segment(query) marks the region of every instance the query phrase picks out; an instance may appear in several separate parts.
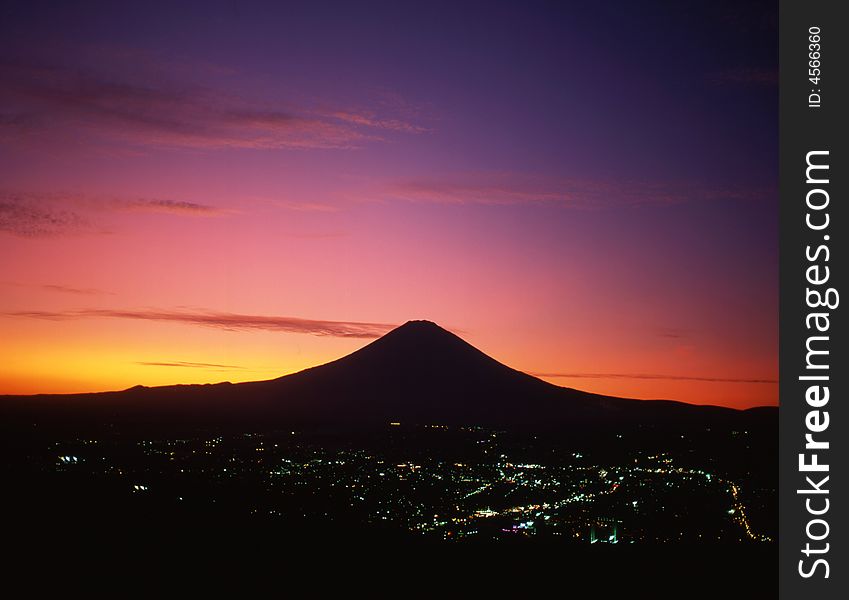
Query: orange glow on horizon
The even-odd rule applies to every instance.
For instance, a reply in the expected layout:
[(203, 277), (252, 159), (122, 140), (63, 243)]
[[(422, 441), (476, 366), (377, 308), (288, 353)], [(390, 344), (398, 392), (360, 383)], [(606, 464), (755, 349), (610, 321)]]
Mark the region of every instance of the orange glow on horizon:
[[(60, 323), (71, 335), (67, 344), (51, 342), (56, 323), (37, 321), (18, 326), (23, 337), (16, 345), (5, 345), (0, 351), (0, 360), (5, 365), (0, 380), (0, 389), (4, 394), (77, 393), (122, 390), (139, 384), (149, 386), (255, 381), (276, 378), (337, 359), (372, 341), (367, 339), (346, 339), (263, 332), (232, 332), (174, 324), (124, 322), (116, 319), (106, 331), (91, 327), (91, 322)], [(776, 404), (777, 384), (769, 378), (769, 366), (759, 368), (768, 376), (755, 382), (733, 380), (742, 370), (731, 373), (731, 381), (711, 380), (697, 374), (671, 371), (646, 375), (646, 362), (631, 361), (634, 370), (608, 376), (588, 370), (582, 375), (573, 370), (563, 375), (518, 367), (535, 362), (527, 355), (520, 357), (492, 349), (495, 344), (481, 336), (481, 350), (490, 351), (508, 365), (535, 375), (555, 385), (606, 395), (642, 399), (672, 399), (698, 404), (722, 405), (737, 408)], [(569, 358), (564, 352), (564, 364), (583, 365), (586, 359), (579, 354)], [(538, 352), (537, 363), (550, 365), (550, 358)], [(478, 336), (459, 333), (474, 345)], [(170, 347), (167, 360), (161, 358), (163, 345)], [(615, 359), (616, 364), (630, 364), (623, 359)]]

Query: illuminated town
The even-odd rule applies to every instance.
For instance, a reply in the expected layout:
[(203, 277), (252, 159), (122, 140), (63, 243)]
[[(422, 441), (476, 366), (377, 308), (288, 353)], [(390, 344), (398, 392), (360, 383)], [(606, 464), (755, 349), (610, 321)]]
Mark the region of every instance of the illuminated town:
[[(411, 426), (393, 422), (380, 431), (339, 441), (332, 436), (292, 431), (264, 434), (222, 435), (150, 440), (110, 437), (49, 444), (32, 464), (45, 477), (64, 479), (89, 498), (99, 492), (128, 503), (135, 511), (155, 510), (164, 514), (186, 512), (265, 519), (307, 527), (313, 524), (378, 528), (436, 540), (548, 539), (590, 544), (693, 542), (770, 542), (774, 536), (773, 489), (734, 479), (715, 464), (698, 465), (684, 453), (632, 450), (611, 461), (597, 452), (568, 451), (534, 437), (474, 427)], [(747, 432), (733, 432), (733, 436), (744, 439)]]

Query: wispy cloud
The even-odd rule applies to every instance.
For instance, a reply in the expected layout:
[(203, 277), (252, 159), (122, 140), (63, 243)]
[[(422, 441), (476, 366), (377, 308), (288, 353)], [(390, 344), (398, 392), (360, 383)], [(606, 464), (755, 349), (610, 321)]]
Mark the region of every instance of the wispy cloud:
[(89, 296), (110, 295), (114, 295), (114, 292), (110, 292), (94, 288), (79, 288), (67, 285), (49, 284), (45, 284), (37, 287), (49, 291), (68, 294)]
[(536, 377), (551, 378), (576, 378), (601, 379), (655, 380), (694, 381), (724, 383), (744, 383), (767, 384), (776, 384), (779, 382), (774, 379), (756, 379), (734, 378), (710, 377), (684, 376), (649, 374), (596, 373), (561, 373), (544, 372), (540, 373), (530, 373)]
[(178, 323), (208, 327), (231, 331), (241, 331), (258, 330), (307, 334), (317, 336), (352, 338), (377, 338), (392, 329), (395, 325), (380, 323), (342, 321), (314, 320), (283, 316), (250, 315), (202, 310), (162, 310), (152, 309), (142, 310), (83, 309), (67, 311), (21, 311), (5, 313), (6, 317), (20, 317), (60, 321), (93, 318), (110, 318)]
[(536, 203), (569, 203), (575, 200), (563, 191), (548, 189), (534, 189), (530, 187), (497, 181), (488, 182), (462, 181), (417, 180), (398, 183), (388, 189), (386, 195), (391, 198), (417, 202), (431, 202), (449, 204), (483, 204), (502, 205)]
[(553, 205), (579, 209), (593, 209), (617, 206), (649, 206), (681, 204), (685, 202), (718, 200), (751, 201), (767, 197), (769, 190), (696, 185), (683, 182), (627, 181), (580, 179), (542, 180), (530, 176), (504, 173), (485, 173), (441, 179), (424, 179), (404, 181), (388, 186), (380, 196), (385, 200), (396, 200), (450, 204), (512, 205), (525, 204)]
[(272, 200), (267, 202), (273, 206), (287, 210), (299, 212), (333, 213), (341, 210), (339, 206), (331, 204), (318, 202), (302, 201), (276, 200)]
[(391, 115), (379, 115), (374, 112), (347, 109), (319, 110), (306, 106), (268, 106), (198, 86), (165, 82), (164, 78), (125, 77), (118, 79), (93, 72), (45, 64), (13, 63), (0, 63), (0, 125), (7, 130), (33, 129), (43, 133), (59, 125), (88, 131), (137, 144), (205, 149), (240, 148), (248, 149), (309, 148), (343, 149), (360, 147), (367, 142), (381, 140), (387, 132), (413, 134), (425, 131), (423, 127)]
[(2, 281), (0, 284), (50, 292), (83, 296), (111, 296), (116, 293), (96, 288), (86, 288), (60, 284), (44, 284), (26, 283), (11, 281)]
[(146, 212), (161, 213), (196, 216), (206, 216), (222, 214), (229, 211), (216, 207), (192, 202), (162, 199), (132, 199), (128, 200), (114, 200), (112, 202), (116, 208), (140, 212)]
[(47, 237), (92, 230), (92, 224), (78, 212), (31, 198), (13, 195), (0, 195), (0, 231), (23, 237)]
[(336, 111), (326, 115), (332, 118), (359, 126), (398, 132), (415, 134), (428, 132), (431, 129), (399, 119), (391, 118), (383, 118), (372, 112), (362, 112)]
[(98, 217), (105, 213), (128, 212), (158, 213), (189, 217), (203, 217), (229, 214), (236, 211), (204, 204), (179, 200), (148, 198), (100, 198), (68, 193), (41, 193), (9, 192), (0, 190), (0, 231), (23, 237), (35, 238), (59, 236), (78, 233), (103, 233), (107, 230), (98, 224)]
[(242, 370), (244, 367), (232, 365), (228, 365), (208, 363), (173, 361), (158, 362), (138, 361), (134, 364), (145, 366), (166, 367), (193, 368), (219, 370)]
[(668, 327), (656, 327), (656, 334), (661, 337), (672, 339), (684, 339), (690, 337), (690, 331), (684, 329)]

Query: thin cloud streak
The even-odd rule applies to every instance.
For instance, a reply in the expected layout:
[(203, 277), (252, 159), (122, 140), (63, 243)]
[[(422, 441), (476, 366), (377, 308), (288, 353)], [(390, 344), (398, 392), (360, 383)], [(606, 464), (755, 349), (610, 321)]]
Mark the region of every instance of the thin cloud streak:
[(4, 281), (0, 284), (24, 288), (41, 290), (50, 292), (86, 296), (113, 296), (117, 293), (96, 288), (82, 288), (69, 285), (59, 284), (41, 284), (25, 283), (13, 281)]
[(114, 200), (116, 207), (130, 211), (160, 213), (194, 216), (209, 216), (222, 214), (229, 211), (212, 206), (192, 202), (161, 199), (134, 199), (130, 200)]
[(341, 111), (337, 111), (329, 114), (330, 117), (349, 123), (361, 126), (397, 132), (414, 134), (425, 133), (431, 131), (430, 129), (420, 126), (398, 119), (386, 118), (382, 118), (373, 113), (361, 113)]
[(409, 180), (393, 184), (384, 189), (381, 197), (386, 200), (463, 205), (551, 205), (579, 209), (596, 209), (617, 206), (665, 206), (697, 201), (712, 201), (725, 200), (745, 202), (758, 201), (766, 198), (775, 191), (768, 190), (733, 188), (718, 186), (702, 186), (673, 182), (621, 181), (606, 181), (586, 179), (570, 179), (555, 181), (538, 180), (528, 176), (500, 173), (493, 173), (456, 178)]
[(164, 367), (171, 367), (194, 368), (219, 370), (223, 369), (230, 370), (242, 370), (244, 367), (232, 365), (227, 365), (208, 363), (185, 362), (183, 361), (163, 362), (138, 361), (134, 364), (145, 366)]
[(279, 148), (350, 149), (361, 147), (364, 143), (384, 140), (380, 132), (412, 134), (422, 133), (425, 129), (404, 120), (363, 111), (339, 110), (332, 112), (319, 112), (307, 107), (266, 107), (204, 88), (142, 80), (118, 80), (82, 70), (7, 61), (0, 64), (0, 106), (3, 110), (5, 128), (19, 133), (26, 128), (42, 134), (57, 125), (86, 130), (135, 144), (203, 149), (275, 149)]
[(27, 238), (44, 238), (83, 233), (106, 233), (96, 225), (96, 214), (123, 212), (133, 212), (172, 215), (186, 217), (208, 217), (230, 214), (236, 211), (198, 203), (178, 200), (139, 198), (93, 198), (74, 194), (50, 193), (0, 192), (0, 231)]
[(545, 372), (541, 373), (535, 372), (530, 374), (537, 377), (550, 378), (577, 378), (600, 379), (620, 379), (643, 380), (670, 380), (710, 382), (719, 383), (743, 383), (766, 384), (777, 384), (778, 381), (774, 379), (752, 379), (730, 378), (663, 375), (651, 374), (631, 374), (609, 373), (555, 373)]
[(90, 309), (67, 311), (22, 311), (5, 313), (5, 316), (41, 319), (59, 321), (93, 318), (110, 318), (180, 323), (214, 328), (230, 331), (244, 331), (257, 330), (305, 334), (325, 337), (358, 338), (377, 338), (396, 326), (391, 324), (344, 321), (313, 320), (294, 317), (251, 315), (210, 311), (136, 310)]
[(115, 295), (115, 293), (93, 288), (77, 288), (72, 286), (52, 284), (44, 284), (46, 285), (37, 286), (44, 290), (68, 294), (92, 296), (107, 295)]
[(685, 339), (690, 337), (690, 333), (689, 331), (677, 328), (663, 327), (658, 327), (656, 331), (657, 335), (660, 337), (671, 339)]
[(92, 230), (92, 226), (84, 217), (77, 212), (37, 201), (29, 198), (12, 195), (0, 195), (0, 231), (27, 238), (53, 237)]

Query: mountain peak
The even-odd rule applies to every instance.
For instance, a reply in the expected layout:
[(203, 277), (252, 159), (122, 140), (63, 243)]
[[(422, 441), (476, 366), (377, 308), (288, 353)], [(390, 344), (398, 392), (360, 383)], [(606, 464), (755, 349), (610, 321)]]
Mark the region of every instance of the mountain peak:
[(526, 403), (531, 397), (547, 403), (560, 396), (562, 389), (510, 368), (471, 345), (456, 334), (429, 320), (410, 320), (349, 355), (326, 364), (275, 380), (279, 397), (287, 399), (287, 406), (293, 411), (296, 397), (304, 413), (321, 413), (346, 421), (389, 419), (420, 423), (435, 422), (475, 423), (486, 421), (511, 422), (529, 418)]
[(421, 351), (427, 348), (438, 352), (446, 345), (453, 345), (460, 344), (469, 348), (474, 349), (455, 334), (432, 321), (426, 320), (410, 320), (389, 332), (374, 342), (372, 345), (380, 347), (390, 344), (394, 346), (401, 345), (408, 346), (407, 350), (416, 350)]
[(397, 328), (395, 329), (436, 329), (445, 331), (445, 329), (441, 327), (433, 321), (425, 320), (410, 320), (405, 323)]
[(418, 338), (421, 342), (425, 339), (436, 339), (457, 338), (455, 334), (432, 321), (426, 320), (410, 320), (405, 323), (388, 332), (381, 339)]

